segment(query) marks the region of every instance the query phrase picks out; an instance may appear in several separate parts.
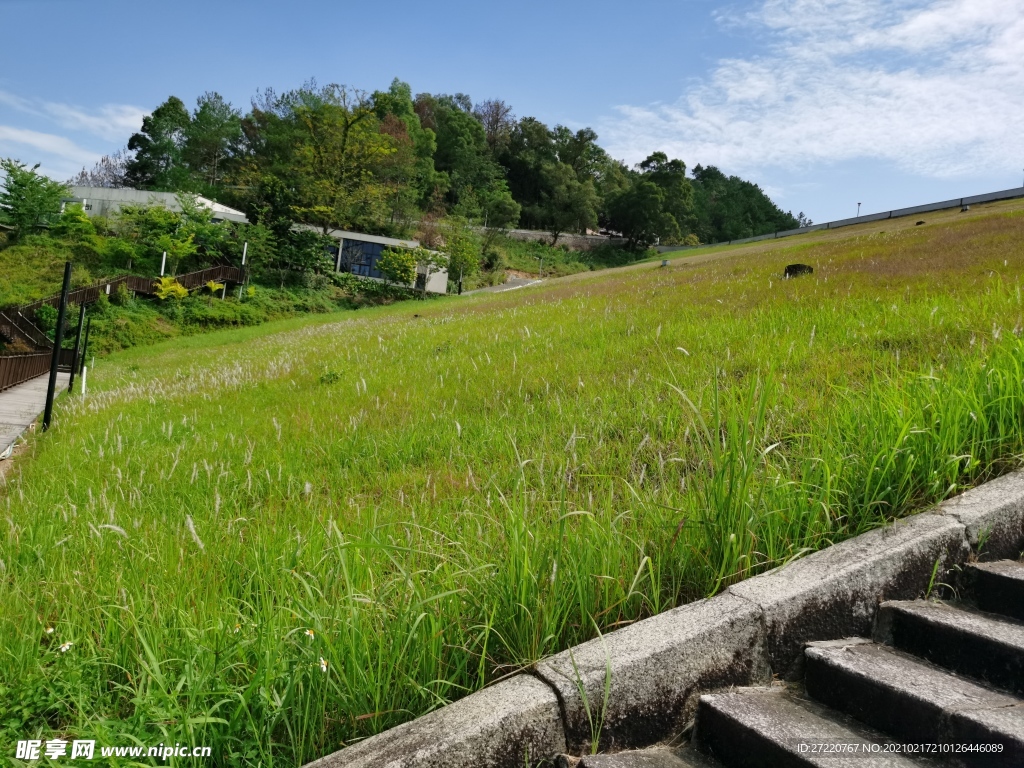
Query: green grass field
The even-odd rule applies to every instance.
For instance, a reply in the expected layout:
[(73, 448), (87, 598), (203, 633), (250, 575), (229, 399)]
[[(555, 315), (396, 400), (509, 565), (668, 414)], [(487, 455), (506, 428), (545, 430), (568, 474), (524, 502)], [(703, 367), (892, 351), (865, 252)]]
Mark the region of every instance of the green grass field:
[[(62, 399), (52, 432), (34, 437), (0, 491), (0, 755), (13, 755), (13, 740), (53, 734), (80, 735), (108, 744), (174, 742), (211, 745), (214, 765), (297, 765), (429, 710), (574, 643), (717, 590), (737, 580), (916, 510), (1016, 465), (1024, 446), (1024, 310), (1024, 208), (1019, 203), (977, 207), (969, 214), (931, 214), (925, 227), (894, 221), (772, 242), (697, 251), (663, 269), (651, 264), (578, 275), (514, 292), (370, 309), (191, 337), (113, 355), (89, 373), (89, 396)], [(794, 260), (814, 265), (814, 276), (782, 282), (782, 267)]]

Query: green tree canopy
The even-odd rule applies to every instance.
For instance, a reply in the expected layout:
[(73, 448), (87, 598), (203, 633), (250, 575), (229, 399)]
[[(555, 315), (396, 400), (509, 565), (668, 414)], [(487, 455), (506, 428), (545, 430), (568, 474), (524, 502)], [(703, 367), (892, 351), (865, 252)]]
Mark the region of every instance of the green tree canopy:
[(376, 262), (376, 268), (390, 284), (410, 285), (415, 280), (417, 263), (416, 258), (410, 249), (396, 248), (382, 250)]
[(69, 194), (67, 186), (54, 181), (38, 173), (39, 163), (30, 168), (18, 161), (10, 158), (2, 158), (0, 162), (0, 171), (3, 177), (0, 181), (0, 222), (14, 234), (9, 239), (16, 240), (39, 229), (47, 226), (60, 215), (63, 198)]
[(130, 186), (138, 189), (160, 191), (176, 191), (189, 188), (189, 174), (182, 161), (182, 153), (185, 143), (186, 131), (191, 121), (188, 110), (179, 98), (172, 96), (143, 119), (141, 130), (130, 137), (127, 148), (135, 155), (126, 165), (126, 182)]

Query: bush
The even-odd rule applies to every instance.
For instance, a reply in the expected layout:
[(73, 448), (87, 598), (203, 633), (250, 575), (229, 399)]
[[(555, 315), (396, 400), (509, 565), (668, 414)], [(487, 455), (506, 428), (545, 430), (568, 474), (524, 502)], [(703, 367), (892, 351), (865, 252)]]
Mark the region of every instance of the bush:
[(189, 295), (188, 290), (181, 285), (174, 277), (169, 276), (165, 276), (157, 279), (155, 283), (154, 292), (160, 300), (165, 301), (169, 299), (176, 300), (185, 299)]
[(52, 338), (56, 327), (59, 312), (57, 308), (47, 304), (38, 308), (35, 313), (35, 325), (47, 335)]
[[(134, 298), (125, 283), (119, 283), (116, 288), (112, 300), (109, 302), (119, 306), (124, 307), (131, 306), (134, 302)], [(100, 295), (106, 298), (105, 294), (101, 293)]]
[(376, 263), (376, 267), (388, 281), (395, 284), (408, 285), (414, 281), (416, 276), (416, 262), (415, 257), (409, 249), (387, 249), (382, 252)]

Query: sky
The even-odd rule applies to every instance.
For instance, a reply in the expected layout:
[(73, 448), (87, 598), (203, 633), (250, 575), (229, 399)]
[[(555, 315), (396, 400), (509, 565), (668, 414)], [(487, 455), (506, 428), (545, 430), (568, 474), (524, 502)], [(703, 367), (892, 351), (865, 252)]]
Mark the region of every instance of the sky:
[(758, 183), (782, 208), (822, 222), (867, 213), (1024, 185), (1024, 0), (618, 0), (520, 0), (516, 3), (313, 0), (178, 0), (173, 4), (116, 0), (0, 0), (0, 156), (15, 157), (62, 181), (125, 145), (144, 115), (172, 94), (191, 104), (205, 91), (217, 91), (243, 110), (264, 87), (286, 90), (313, 78), (373, 91), (400, 77), (416, 92), (467, 93), (475, 100), (504, 98), (519, 116), (535, 116), (549, 125), (592, 126), (611, 155), (633, 165), (657, 149), (693, 165), (711, 165)]

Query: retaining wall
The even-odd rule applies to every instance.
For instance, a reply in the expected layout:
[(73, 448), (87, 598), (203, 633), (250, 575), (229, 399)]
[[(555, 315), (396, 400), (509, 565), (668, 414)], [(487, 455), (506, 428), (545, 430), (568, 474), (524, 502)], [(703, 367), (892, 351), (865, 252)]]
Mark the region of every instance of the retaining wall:
[[(930, 510), (864, 534), (735, 585), (715, 597), (676, 608), (548, 658), (528, 670), (431, 713), (318, 760), (309, 768), (517, 768), (565, 753), (584, 754), (598, 734), (593, 722), (602, 717), (599, 742), (602, 751), (645, 746), (682, 732), (694, 714), (698, 696), (716, 688), (766, 682), (774, 675), (798, 678), (804, 643), (869, 634), (881, 601), (919, 598), (937, 583), (955, 583), (959, 567), (970, 559), (993, 560), (1018, 557), (1024, 547), (1024, 472), (1015, 472), (975, 488)], [(610, 674), (608, 708), (602, 712), (605, 684)]]
[[(619, 238), (596, 235), (586, 235), (570, 233), (565, 233), (559, 236), (556, 246), (564, 245), (573, 250), (587, 251), (602, 245), (623, 245), (628, 241), (624, 238)], [(507, 237), (514, 240), (543, 242), (550, 245), (552, 236), (550, 232), (516, 229), (507, 231)]]

